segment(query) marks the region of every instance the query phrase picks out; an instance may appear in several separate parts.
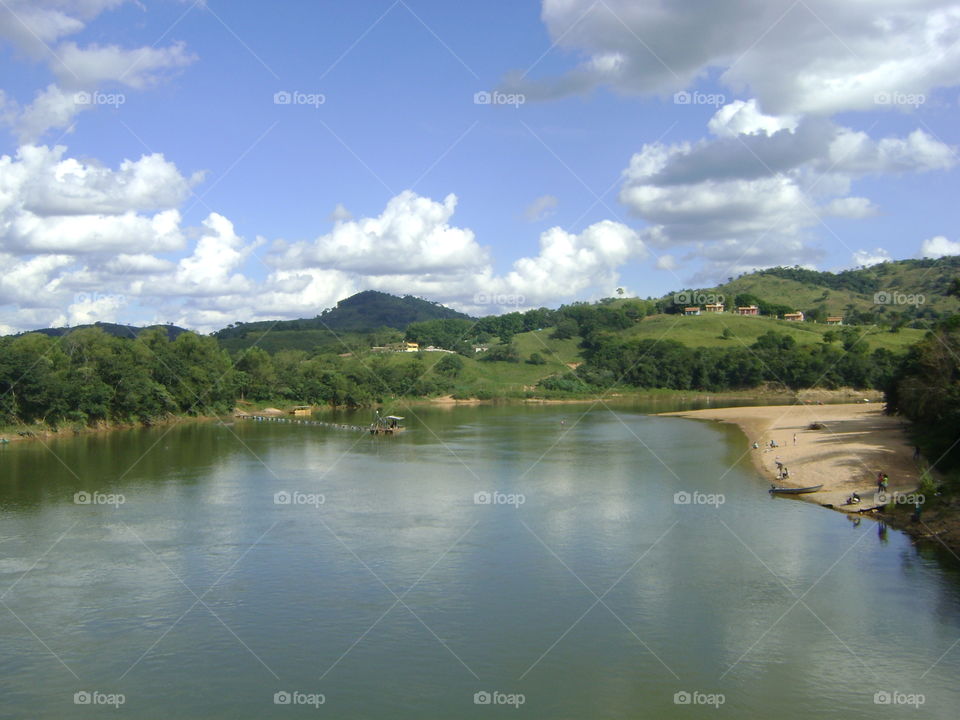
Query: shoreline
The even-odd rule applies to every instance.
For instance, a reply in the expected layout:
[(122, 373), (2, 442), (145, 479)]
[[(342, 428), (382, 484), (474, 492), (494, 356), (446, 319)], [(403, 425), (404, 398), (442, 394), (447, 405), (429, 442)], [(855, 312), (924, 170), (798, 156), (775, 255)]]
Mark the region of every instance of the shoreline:
[[(884, 415), (882, 405), (871, 403), (820, 405), (751, 406), (667, 412), (659, 415), (734, 424), (746, 435), (754, 468), (773, 485), (791, 487), (824, 486), (819, 492), (790, 496), (847, 514), (863, 514), (881, 519), (917, 540), (935, 540), (953, 551), (960, 547), (960, 519), (948, 510), (923, 515), (920, 523), (911, 521), (912, 505), (890, 513), (884, 512), (884, 504), (878, 501), (877, 472), (885, 472), (889, 477), (888, 495), (914, 493), (921, 483), (922, 467), (913, 458), (914, 447), (907, 436), (901, 418)], [(777, 480), (777, 461), (789, 468), (789, 479)], [(844, 501), (856, 491), (862, 499), (860, 503), (848, 505)], [(823, 424), (823, 429), (811, 429), (813, 423)], [(769, 440), (775, 440), (779, 447), (769, 448)]]

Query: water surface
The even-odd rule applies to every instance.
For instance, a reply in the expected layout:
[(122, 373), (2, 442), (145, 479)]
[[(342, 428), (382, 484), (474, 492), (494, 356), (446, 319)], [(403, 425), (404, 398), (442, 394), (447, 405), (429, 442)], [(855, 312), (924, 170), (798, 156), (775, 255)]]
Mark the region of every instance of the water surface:
[[(391, 438), (284, 423), (192, 424), (7, 446), (0, 453), (0, 689), (0, 715), (7, 717), (103, 717), (107, 707), (73, 704), (77, 691), (124, 695), (117, 717), (248, 718), (278, 717), (483, 718), (499, 713), (534, 718), (955, 717), (960, 694), (960, 585), (955, 565), (916, 550), (905, 536), (803, 502), (770, 498), (750, 462), (746, 440), (731, 426), (642, 414), (645, 407), (562, 406), (419, 408), (407, 412), (410, 431)], [(923, 695), (922, 708), (875, 704), (875, 692)], [(275, 692), (295, 692), (324, 696), (320, 707), (274, 704)], [(518, 709), (475, 704), (476, 692), (523, 696)], [(675, 694), (685, 693), (723, 696), (719, 708), (675, 704)], [(89, 505), (74, 503), (81, 492), (100, 492)], [(340, 419), (367, 423), (367, 413)]]

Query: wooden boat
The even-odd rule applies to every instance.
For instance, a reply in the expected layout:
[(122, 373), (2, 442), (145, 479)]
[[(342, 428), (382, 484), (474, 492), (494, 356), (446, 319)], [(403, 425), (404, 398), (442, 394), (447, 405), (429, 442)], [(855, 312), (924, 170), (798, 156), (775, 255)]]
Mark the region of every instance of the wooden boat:
[(811, 493), (816, 492), (822, 489), (823, 484), (818, 485), (798, 488), (792, 487), (779, 487), (772, 484), (769, 492), (772, 494), (790, 494), (790, 495)]
[(404, 426), (401, 424), (404, 418), (400, 416), (391, 416), (381, 417), (378, 415), (375, 421), (370, 427), (370, 434), (377, 435), (390, 435), (399, 433), (405, 430)]

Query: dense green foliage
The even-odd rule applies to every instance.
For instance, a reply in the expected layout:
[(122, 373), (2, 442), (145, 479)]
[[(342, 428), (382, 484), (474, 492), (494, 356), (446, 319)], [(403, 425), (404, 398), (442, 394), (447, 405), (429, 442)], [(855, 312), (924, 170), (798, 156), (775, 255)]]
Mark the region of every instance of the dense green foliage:
[[(869, 353), (865, 346), (852, 339), (841, 349), (828, 344), (800, 346), (788, 335), (768, 331), (751, 345), (726, 348), (694, 348), (672, 340), (624, 339), (615, 335), (603, 335), (595, 338), (586, 354), (587, 361), (575, 371), (577, 381), (587, 386), (606, 387), (617, 385), (647, 388), (718, 391), (750, 388), (765, 383), (778, 383), (794, 389), (816, 386), (830, 388), (849, 386), (857, 388), (882, 388), (888, 384), (896, 367), (896, 355), (882, 348)], [(549, 389), (557, 384), (555, 380), (544, 380), (540, 386)]]
[(230, 360), (213, 339), (184, 332), (171, 342), (163, 329), (147, 330), (131, 341), (114, 337), (97, 328), (87, 328), (58, 339), (37, 333), (0, 339), (0, 409), (7, 422), (31, 423), (41, 421), (54, 426), (62, 422), (90, 423), (98, 421), (149, 421), (173, 413), (193, 414), (228, 411), (232, 407), (234, 392), (231, 386)]
[(912, 347), (889, 385), (887, 392), (888, 411), (902, 414), (914, 423), (915, 440), (939, 470), (955, 470), (960, 468), (960, 316), (956, 316), (942, 323), (921, 342)]

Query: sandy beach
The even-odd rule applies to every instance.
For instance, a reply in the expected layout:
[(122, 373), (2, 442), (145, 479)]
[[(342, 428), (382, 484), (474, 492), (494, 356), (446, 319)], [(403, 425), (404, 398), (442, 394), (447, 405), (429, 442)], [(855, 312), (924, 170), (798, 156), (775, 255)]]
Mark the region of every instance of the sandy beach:
[[(751, 444), (758, 443), (760, 448), (749, 450), (759, 471), (774, 484), (797, 487), (824, 485), (821, 491), (796, 497), (840, 510), (860, 512), (877, 506), (877, 472), (885, 472), (889, 477), (888, 493), (914, 491), (919, 483), (919, 468), (913, 457), (913, 447), (905, 435), (900, 418), (885, 415), (879, 403), (823, 405), (810, 404), (752, 407), (740, 407), (664, 413), (668, 415), (733, 423), (742, 429)], [(782, 481), (776, 480), (778, 460), (789, 469), (789, 479)], [(855, 491), (863, 499), (859, 505), (845, 505), (845, 500)], [(809, 429), (812, 423), (822, 423), (823, 429)], [(768, 444), (774, 439), (780, 447), (771, 449)]]

